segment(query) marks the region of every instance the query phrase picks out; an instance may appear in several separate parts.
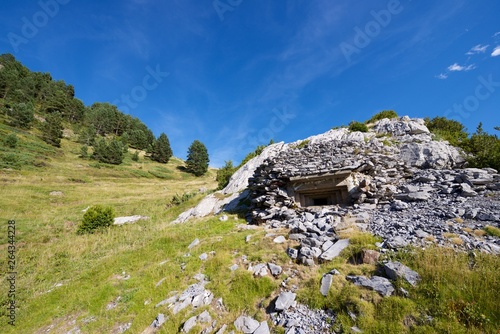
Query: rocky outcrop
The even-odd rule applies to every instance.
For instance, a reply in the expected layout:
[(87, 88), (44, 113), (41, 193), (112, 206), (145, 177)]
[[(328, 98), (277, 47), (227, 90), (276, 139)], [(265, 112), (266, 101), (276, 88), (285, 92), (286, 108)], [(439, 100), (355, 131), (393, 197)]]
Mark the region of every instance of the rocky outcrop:
[[(486, 225), (500, 227), (500, 175), (493, 169), (466, 168), (460, 151), (446, 142), (435, 141), (422, 120), (402, 117), (395, 119), (384, 119), (372, 124), (369, 133), (351, 132), (345, 128), (337, 129), (293, 143), (271, 145), (235, 173), (224, 190), (208, 196), (196, 207), (180, 215), (176, 222), (183, 222), (192, 217), (199, 217), (244, 208), (248, 222), (254, 225), (264, 225), (269, 229), (286, 229), (289, 235), (277, 235), (269, 233), (274, 243), (287, 245), (287, 254), (294, 261), (308, 267), (333, 259), (349, 246), (348, 232), (355, 230), (367, 231), (382, 237), (383, 241), (376, 244), (377, 250), (362, 250), (362, 262), (378, 266), (380, 270), (373, 276), (342, 276), (349, 282), (375, 291), (383, 296), (408, 295), (404, 288), (395, 289), (391, 280), (403, 279), (413, 286), (419, 283), (420, 275), (399, 262), (378, 262), (381, 254), (410, 245), (424, 247), (431, 245), (451, 247), (461, 250), (477, 250), (500, 255), (500, 238), (482, 233)], [(335, 320), (335, 315), (325, 310), (313, 310), (295, 301), (296, 286), (289, 291), (284, 280), (281, 286), (286, 288), (269, 306), (269, 317), (274, 325), (284, 327), (286, 333), (327, 332)], [(202, 277), (199, 282), (161, 302), (168, 305), (173, 313), (189, 306), (195, 308), (208, 306), (214, 297), (205, 287), (205, 281)], [(269, 333), (269, 325), (242, 314), (233, 324), (237, 329), (245, 333)], [(257, 280), (265, 276), (280, 277), (284, 269), (272, 263), (249, 263), (248, 269)], [(333, 282), (337, 283), (338, 270), (331, 270), (322, 276), (317, 288), (324, 297), (328, 296)], [(184, 325), (186, 331), (202, 321), (193, 315)], [(196, 247), (200, 240), (195, 240), (189, 248)], [(240, 267), (235, 263), (229, 270), (236, 270)], [(242, 202), (250, 203), (250, 207), (243, 207)], [(352, 332), (359, 332), (359, 328), (351, 327)], [(226, 221), (228, 216), (221, 216), (220, 221)], [(227, 329), (223, 324), (218, 333)], [(258, 228), (247, 224), (245, 228)]]

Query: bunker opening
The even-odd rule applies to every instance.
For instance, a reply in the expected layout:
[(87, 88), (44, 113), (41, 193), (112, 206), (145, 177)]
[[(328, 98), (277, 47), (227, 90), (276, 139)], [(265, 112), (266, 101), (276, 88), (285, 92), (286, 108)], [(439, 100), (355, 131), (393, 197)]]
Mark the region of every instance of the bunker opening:
[(349, 203), (348, 178), (351, 174), (350, 170), (345, 172), (341, 172), (318, 175), (312, 175), (301, 177), (297, 177), (291, 178), (287, 189), (290, 196), (294, 198), (295, 202), (301, 207), (315, 206), (348, 205)]

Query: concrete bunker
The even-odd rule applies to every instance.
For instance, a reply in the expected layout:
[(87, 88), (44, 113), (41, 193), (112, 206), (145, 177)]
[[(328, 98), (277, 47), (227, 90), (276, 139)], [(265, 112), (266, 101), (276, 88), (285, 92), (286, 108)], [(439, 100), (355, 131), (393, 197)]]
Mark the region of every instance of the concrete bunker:
[(294, 177), (290, 178), (290, 182), (287, 186), (288, 195), (293, 198), (299, 207), (338, 205), (346, 205), (350, 204), (350, 192), (353, 187), (352, 171), (338, 171), (340, 172)]

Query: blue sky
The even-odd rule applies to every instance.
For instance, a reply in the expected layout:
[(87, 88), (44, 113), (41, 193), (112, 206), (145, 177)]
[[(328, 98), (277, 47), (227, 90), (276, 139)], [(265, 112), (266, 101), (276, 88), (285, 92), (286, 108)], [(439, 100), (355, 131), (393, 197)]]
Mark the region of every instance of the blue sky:
[(74, 85), (77, 96), (87, 105), (97, 102), (115, 102), (121, 110), (140, 118), (158, 135), (163, 131), (168, 135), (175, 155), (184, 159), (191, 141), (198, 139), (207, 145), (213, 167), (231, 159), (237, 163), (257, 145), (275, 141), (295, 141), (356, 120), (362, 121), (385, 109), (395, 109), (399, 114), (413, 117), (444, 116), (461, 121), (472, 133), (481, 120), (487, 132), (496, 133), (492, 126), (500, 126), (500, 2), (496, 0), (413, 0), (367, 1), (329, 0), (307, 1), (215, 0), (111, 0), (107, 1), (57, 0), (27, 1), (21, 0), (3, 0), (0, 15), (0, 53), (11, 53), (32, 70), (51, 73), (54, 78)]

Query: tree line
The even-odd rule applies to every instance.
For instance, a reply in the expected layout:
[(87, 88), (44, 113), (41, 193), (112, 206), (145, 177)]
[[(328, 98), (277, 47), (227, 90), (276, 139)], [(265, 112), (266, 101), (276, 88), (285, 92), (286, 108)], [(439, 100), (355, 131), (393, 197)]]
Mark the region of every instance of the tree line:
[[(82, 144), (81, 157), (95, 159), (101, 162), (113, 164), (120, 164), (129, 148), (135, 149), (136, 153), (132, 156), (134, 160), (138, 159), (137, 149), (145, 151), (152, 160), (166, 164), (173, 155), (169, 140), (166, 134), (162, 132), (157, 139), (153, 133), (140, 119), (123, 113), (114, 104), (97, 102), (89, 106), (85, 106), (83, 102), (75, 97), (74, 87), (61, 80), (54, 80), (49, 73), (33, 72), (16, 60), (12, 54), (2, 54), (0, 58), (0, 106), (2, 111), (7, 117), (7, 122), (12, 126), (25, 129), (31, 129), (36, 123), (41, 133), (41, 139), (53, 146), (60, 147), (63, 134), (64, 125), (70, 126), (78, 131), (78, 142)], [(203, 175), (208, 168), (208, 153), (205, 146), (200, 141), (194, 141), (188, 151), (187, 170), (196, 175)], [(194, 160), (198, 164), (195, 169), (192, 165)], [(93, 154), (88, 154), (91, 147)], [(35, 114), (37, 118), (39, 122), (35, 122)]]

